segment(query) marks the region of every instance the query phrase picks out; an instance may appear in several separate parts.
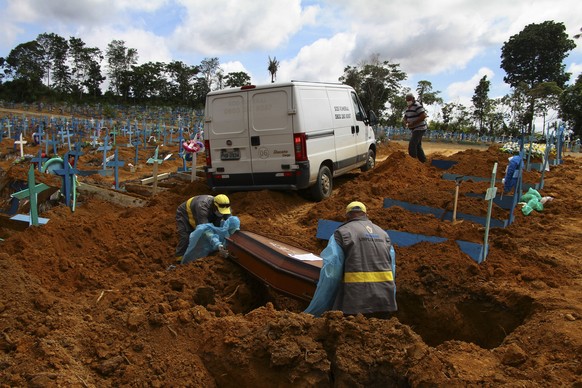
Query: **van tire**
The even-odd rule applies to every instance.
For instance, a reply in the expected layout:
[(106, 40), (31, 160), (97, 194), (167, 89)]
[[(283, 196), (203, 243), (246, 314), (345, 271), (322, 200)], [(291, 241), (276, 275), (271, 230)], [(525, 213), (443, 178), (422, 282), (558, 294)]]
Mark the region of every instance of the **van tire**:
[(362, 172), (365, 172), (370, 170), (374, 168), (375, 166), (375, 152), (371, 149), (369, 149), (366, 158), (366, 163), (360, 168)]
[(331, 196), (333, 185), (332, 175), (330, 170), (326, 165), (322, 165), (319, 171), (316, 183), (311, 189), (311, 193), (312, 197), (315, 201), (320, 201)]

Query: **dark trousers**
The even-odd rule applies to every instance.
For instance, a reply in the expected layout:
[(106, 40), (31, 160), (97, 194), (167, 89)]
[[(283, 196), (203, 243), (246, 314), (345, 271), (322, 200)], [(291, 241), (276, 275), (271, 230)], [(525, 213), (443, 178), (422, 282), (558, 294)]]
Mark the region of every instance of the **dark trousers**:
[(176, 248), (175, 254), (176, 258), (181, 258), (187, 250), (189, 243), (189, 238), (190, 234), (194, 229), (190, 224), (188, 219), (188, 215), (185, 206), (181, 206), (177, 208), (176, 217), (176, 223), (179, 242)]
[(421, 162), (424, 163), (426, 162), (426, 157), (422, 147), (422, 138), (426, 130), (416, 130), (412, 132), (408, 148), (408, 152), (411, 157), (416, 158)]

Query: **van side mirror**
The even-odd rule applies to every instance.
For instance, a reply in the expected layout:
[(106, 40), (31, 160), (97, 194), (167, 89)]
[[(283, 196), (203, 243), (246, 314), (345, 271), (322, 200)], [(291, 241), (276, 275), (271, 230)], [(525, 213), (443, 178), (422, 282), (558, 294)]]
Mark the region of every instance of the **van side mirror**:
[(368, 117), (369, 123), (370, 125), (374, 125), (378, 124), (378, 119), (374, 112), (371, 109), (368, 113)]

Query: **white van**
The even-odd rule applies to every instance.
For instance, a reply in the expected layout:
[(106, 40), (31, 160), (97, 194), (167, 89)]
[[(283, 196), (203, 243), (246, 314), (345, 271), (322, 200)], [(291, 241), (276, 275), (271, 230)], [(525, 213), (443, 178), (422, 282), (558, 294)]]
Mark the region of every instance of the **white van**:
[(291, 81), (287, 83), (270, 84), (258, 86), (252, 85), (209, 92), (206, 99), (204, 133), (206, 157), (206, 174), (208, 184), (212, 190), (231, 191), (270, 189), (299, 190), (310, 188), (313, 198), (318, 201), (330, 196), (333, 188), (332, 178), (358, 168), (365, 171), (374, 167), (376, 151), (374, 131), (370, 126), (376, 119), (373, 114), (370, 122), (353, 88), (340, 84)]

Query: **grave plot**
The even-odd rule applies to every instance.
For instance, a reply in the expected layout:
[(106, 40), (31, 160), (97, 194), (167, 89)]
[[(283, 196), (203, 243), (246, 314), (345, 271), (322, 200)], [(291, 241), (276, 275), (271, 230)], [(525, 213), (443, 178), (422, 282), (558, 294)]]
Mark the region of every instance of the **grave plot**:
[[(189, 196), (209, 193), (203, 180), (167, 179), (164, 190), (141, 207), (120, 206), (83, 194), (74, 213), (66, 206), (55, 206), (43, 215), (51, 220), (45, 226), (11, 234), (0, 243), (1, 286), (2, 345), (0, 383), (10, 386), (45, 385), (71, 386), (87, 384), (96, 386), (161, 385), (229, 386), (234, 380), (257, 386), (284, 381), (295, 386), (354, 386), (356, 382), (368, 386), (494, 386), (498, 385), (573, 386), (579, 379), (581, 337), (580, 327), (579, 258), (580, 204), (578, 197), (580, 163), (567, 159), (546, 177), (545, 190), (557, 199), (542, 212), (525, 217), (520, 212), (508, 228), (491, 228), (491, 248), (484, 263), (478, 264), (464, 253), (454, 241), (481, 242), (484, 226), (471, 222), (454, 223), (437, 219), (434, 215), (412, 213), (400, 207), (383, 208), (386, 196), (412, 203), (416, 200), (435, 206), (454, 199), (455, 183), (443, 181), (437, 168), (416, 163), (405, 155), (405, 149), (389, 145), (378, 153), (387, 159), (368, 173), (355, 172), (335, 182), (337, 190), (329, 200), (314, 204), (297, 193), (268, 191), (232, 193), (229, 197), (243, 229), (319, 254), (326, 244), (316, 237), (318, 219), (341, 222), (346, 204), (357, 199), (367, 204), (370, 218), (382, 228), (448, 239), (438, 244), (421, 242), (397, 248), (397, 294), (399, 313), (389, 321), (344, 316), (334, 311), (319, 319), (302, 313), (306, 303), (279, 295), (229, 260), (214, 254), (168, 272), (176, 240), (174, 220), (176, 207)], [(154, 154), (154, 147), (139, 155), (141, 167), (131, 174), (127, 165), (136, 150), (120, 148), (121, 182), (150, 177), (153, 166), (142, 164)], [(112, 176), (97, 175), (84, 178), (111, 188)], [(181, 165), (180, 159), (164, 161), (159, 168), (174, 171)], [(466, 187), (482, 185), (476, 192), (487, 191), (488, 183), (461, 183), (460, 198)], [(494, 151), (472, 155), (469, 163), (478, 164)], [(479, 208), (483, 209), (484, 199), (471, 199)], [(83, 155), (79, 158), (97, 158), (100, 164), (102, 155)], [(17, 175), (23, 177), (27, 170), (20, 168)], [(488, 175), (493, 164), (486, 162)]]

